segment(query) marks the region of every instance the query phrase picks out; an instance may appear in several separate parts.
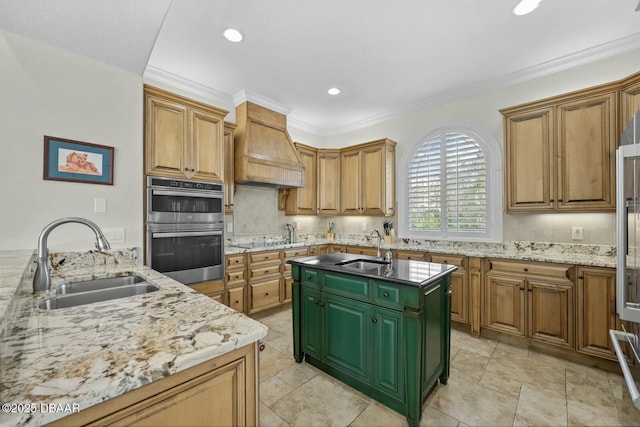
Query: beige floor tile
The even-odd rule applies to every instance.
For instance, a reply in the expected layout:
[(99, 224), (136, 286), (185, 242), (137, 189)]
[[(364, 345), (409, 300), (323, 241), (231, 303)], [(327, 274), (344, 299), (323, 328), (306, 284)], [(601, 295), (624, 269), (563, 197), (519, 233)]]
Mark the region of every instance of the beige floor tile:
[(270, 409), (268, 406), (261, 402), (260, 407), (259, 418), (261, 427), (290, 427), (290, 424), (287, 423)]
[(485, 356), (465, 350), (459, 350), (455, 357), (451, 362), (451, 371), (457, 371), (469, 381), (477, 383), (479, 382), (483, 374), (490, 359)]
[(275, 375), (281, 371), (287, 368), (295, 363), (294, 358), (286, 356), (281, 352), (275, 348), (267, 344), (265, 347), (264, 351), (260, 352), (259, 359), (260, 357), (260, 380), (263, 381)]
[[(615, 399), (619, 400), (623, 399), (623, 394), (626, 387), (623, 376), (619, 374), (608, 373), (608, 378), (612, 393)], [(640, 412), (639, 415), (640, 417)]]
[(304, 362), (299, 364), (295, 363), (287, 368), (281, 371), (277, 375), (278, 377), (286, 382), (293, 387), (298, 387), (317, 375), (320, 371), (316, 368)]
[(457, 376), (451, 376), (447, 385), (439, 385), (433, 392), (433, 396), (429, 398), (428, 405), (471, 426), (512, 426), (518, 401), (516, 397), (511, 396), (488, 389), (478, 384), (475, 384)]
[(285, 421), (293, 426), (330, 426), (343, 427), (349, 425), (369, 406), (369, 402), (363, 400), (347, 390), (329, 381), (320, 374), (303, 384), (285, 399), (281, 399), (272, 406), (272, 410)]
[(528, 384), (523, 384), (519, 399), (515, 417), (514, 426), (567, 426), (567, 404), (565, 399), (537, 388)]
[(619, 417), (621, 425), (626, 426), (640, 426), (640, 409), (636, 408), (627, 392), (620, 400), (616, 399), (616, 406), (618, 410)]
[(621, 425), (617, 407), (608, 379), (606, 372), (593, 368), (586, 369), (582, 367), (578, 369), (571, 368), (566, 370), (567, 407), (569, 425), (585, 425), (614, 426)]
[(424, 409), (422, 415), (420, 426), (423, 427), (441, 426), (444, 427), (455, 427), (459, 425), (459, 421), (456, 419), (447, 415), (433, 407), (427, 405)]
[(389, 408), (381, 404), (374, 402), (367, 406), (367, 407), (350, 425), (350, 427), (366, 427), (373, 426), (396, 427), (404, 427), (408, 425), (405, 417)]
[(294, 387), (276, 375), (260, 382), (260, 401), (271, 407), (276, 401), (277, 401), (291, 392), (296, 387)]
[(451, 329), (451, 346), (456, 348), (463, 349), (489, 357), (490, 357), (497, 345), (495, 341), (483, 338), (473, 338), (470, 334), (459, 331), (455, 329)]

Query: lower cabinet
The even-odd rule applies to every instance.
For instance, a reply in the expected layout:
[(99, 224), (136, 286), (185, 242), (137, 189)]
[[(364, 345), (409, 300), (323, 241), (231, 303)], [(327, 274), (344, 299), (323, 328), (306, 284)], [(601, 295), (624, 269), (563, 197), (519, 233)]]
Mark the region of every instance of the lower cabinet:
[(94, 426), (175, 426), (179, 425), (200, 426), (223, 426), (258, 425), (258, 361), (257, 344), (253, 343), (181, 372), (151, 383), (112, 399), (85, 409), (80, 412), (53, 422), (48, 426), (88, 425)]
[(528, 337), (569, 348), (574, 348), (575, 325), (574, 278), (575, 267), (561, 264), (539, 263), (490, 259), (491, 268), (486, 274), (484, 302), (484, 327), (502, 332)]
[(224, 292), (224, 282), (221, 280), (217, 281), (213, 281), (205, 282), (189, 285), (190, 287), (200, 293), (204, 294), (217, 301), (221, 303), (226, 304), (226, 296)]
[(297, 362), (304, 360), (406, 416), (410, 426), (418, 425), (422, 411), (422, 403), (439, 379), (443, 384), (447, 381), (449, 369), (449, 276), (422, 288), (348, 275), (303, 268), (294, 265), (292, 274), (294, 279), (293, 292), (294, 354)]

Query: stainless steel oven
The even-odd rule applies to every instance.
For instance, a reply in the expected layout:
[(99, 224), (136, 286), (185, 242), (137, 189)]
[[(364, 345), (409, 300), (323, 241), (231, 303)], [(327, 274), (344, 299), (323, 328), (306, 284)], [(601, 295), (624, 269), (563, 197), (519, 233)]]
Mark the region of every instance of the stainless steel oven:
[(175, 180), (148, 176), (147, 181), (147, 223), (164, 223), (168, 224), (185, 223), (215, 223), (224, 221), (224, 194), (222, 184), (181, 180)]
[(224, 279), (224, 240), (223, 231), (224, 219), (223, 186), (219, 184), (190, 181), (184, 181), (153, 177), (147, 177), (146, 261), (146, 265), (184, 284), (193, 284), (208, 281)]

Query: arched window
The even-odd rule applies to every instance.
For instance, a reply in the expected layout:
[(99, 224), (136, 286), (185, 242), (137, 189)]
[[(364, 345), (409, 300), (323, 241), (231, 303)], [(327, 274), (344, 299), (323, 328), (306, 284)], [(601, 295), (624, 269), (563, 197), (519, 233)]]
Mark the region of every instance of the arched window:
[(494, 138), (490, 137), (481, 138), (477, 132), (458, 126), (445, 126), (432, 131), (414, 145), (406, 161), (406, 171), (401, 189), (402, 220), (400, 230), (402, 237), (435, 239), (499, 241), (501, 237), (501, 163), (500, 151)]

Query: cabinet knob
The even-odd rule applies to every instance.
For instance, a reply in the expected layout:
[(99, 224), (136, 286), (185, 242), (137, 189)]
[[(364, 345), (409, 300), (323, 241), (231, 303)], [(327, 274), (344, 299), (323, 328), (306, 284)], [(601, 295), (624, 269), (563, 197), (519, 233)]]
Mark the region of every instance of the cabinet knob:
[(269, 274), (269, 270), (265, 270), (265, 274)]
[(239, 304), (239, 301), (237, 300), (236, 299), (235, 304)]
[(191, 172), (195, 172), (195, 169), (191, 169)]
[(523, 288), (525, 287), (523, 287), (518, 288), (522, 291), (526, 290)]
[(389, 293), (388, 292), (384, 292), (383, 295), (385, 297), (389, 297)]
[(324, 307), (325, 305), (324, 301), (323, 303), (322, 301), (320, 304), (321, 307)]
[(529, 292), (533, 292), (532, 288), (529, 288), (528, 290)]
[(311, 275), (307, 275), (306, 278), (306, 280), (311, 280)]
[(269, 295), (268, 291), (266, 294), (265, 292), (265, 296), (268, 296)]
[(314, 299), (313, 302), (314, 304), (318, 304), (319, 303), (317, 299)]
[(528, 268), (524, 268), (524, 272), (528, 272), (529, 271)]
[(584, 276), (578, 276), (578, 279), (583, 280), (584, 278)]
[(377, 318), (372, 318), (372, 323), (375, 323), (373, 324), (377, 323)]

